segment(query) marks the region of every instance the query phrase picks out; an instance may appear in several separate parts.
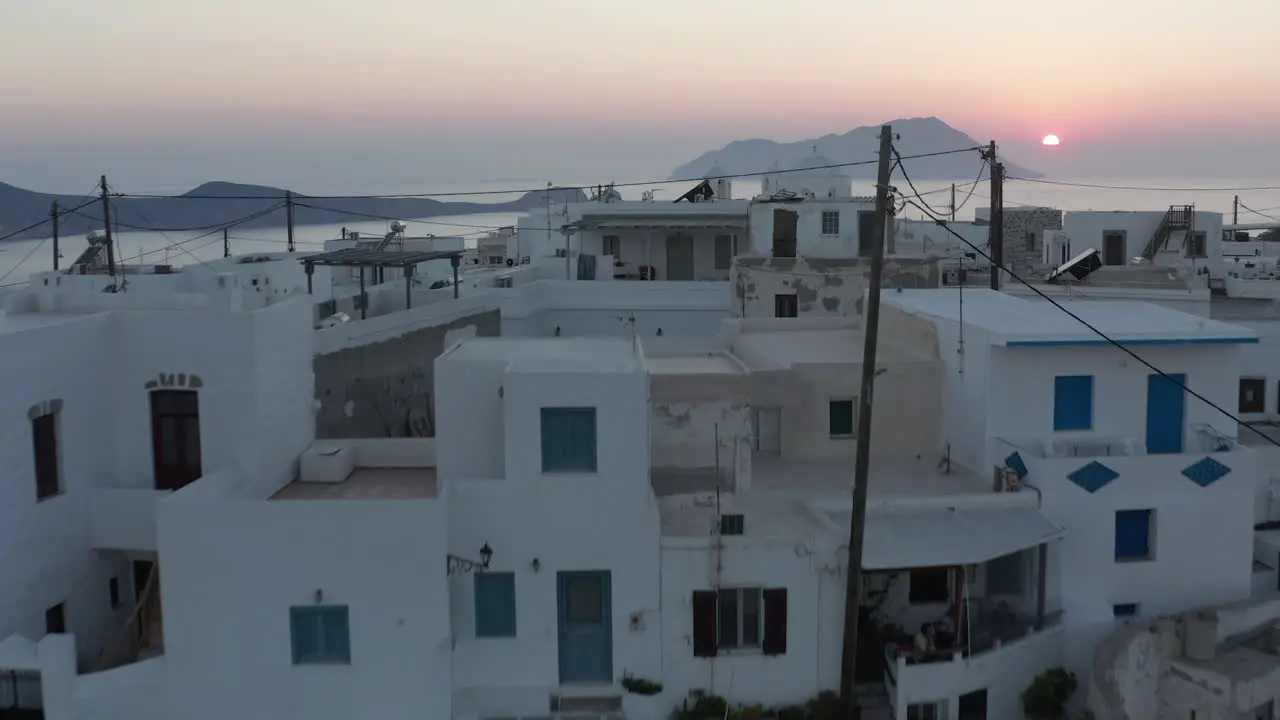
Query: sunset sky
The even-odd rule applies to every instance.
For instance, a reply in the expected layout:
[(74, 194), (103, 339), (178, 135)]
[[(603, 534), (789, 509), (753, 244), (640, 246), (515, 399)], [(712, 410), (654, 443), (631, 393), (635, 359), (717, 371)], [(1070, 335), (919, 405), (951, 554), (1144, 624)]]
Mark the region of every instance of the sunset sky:
[[(1048, 172), (1127, 174), (1117, 162), (1166, 162), (1175, 148), (1193, 149), (1185, 176), (1266, 174), (1259, 156), (1280, 157), (1280, 5), (1273, 0), (1084, 0), (1060, 3), (1007, 0), (902, 0), (888, 4), (843, 0), (434, 0), (0, 0), (0, 182), (72, 191), (105, 170), (135, 185), (159, 186), (213, 177), (277, 183), (319, 172), (437, 181), (537, 177), (605, 172), (661, 176), (705, 150), (745, 136), (793, 140), (904, 117), (935, 115), (980, 140), (996, 139), (1012, 158)], [(1061, 147), (1038, 147), (1047, 132), (1061, 136)]]

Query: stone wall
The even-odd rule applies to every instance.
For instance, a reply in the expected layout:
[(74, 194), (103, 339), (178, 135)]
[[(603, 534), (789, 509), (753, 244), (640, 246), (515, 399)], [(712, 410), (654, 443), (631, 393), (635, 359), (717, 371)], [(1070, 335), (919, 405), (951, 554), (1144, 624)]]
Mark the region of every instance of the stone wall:
[(476, 336), (499, 336), (501, 326), (500, 311), (489, 309), (442, 324), (418, 329), (388, 340), (315, 356), (314, 365), (318, 411), (316, 418), (317, 438), (435, 437), (434, 386), (434, 360), (449, 346), (460, 339)]
[(1020, 208), (1006, 207), (1003, 214), (1004, 265), (1025, 278), (1024, 271), (1037, 269), (1042, 266), (1043, 240), (1043, 232), (1047, 230), (1063, 230), (1063, 212), (1054, 208), (1040, 207), (1028, 207)]
[[(799, 317), (846, 317), (860, 314), (870, 265), (869, 258), (819, 258), (813, 257), (781, 258), (750, 256), (741, 256), (734, 259), (731, 276), (732, 300), (731, 315), (735, 317), (774, 317), (776, 294), (796, 294)], [(939, 273), (936, 260), (887, 256), (884, 265), (883, 288), (939, 288)]]

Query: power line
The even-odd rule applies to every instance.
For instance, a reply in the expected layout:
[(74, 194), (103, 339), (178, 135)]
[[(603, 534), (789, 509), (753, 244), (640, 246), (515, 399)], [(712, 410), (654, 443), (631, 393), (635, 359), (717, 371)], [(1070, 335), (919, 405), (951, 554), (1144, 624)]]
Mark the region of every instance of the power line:
[(1280, 186), (1228, 187), (1161, 187), (1114, 185), (1087, 183), (1007, 176), (1005, 179), (1042, 184), (1075, 187), (1120, 190), (1162, 192), (1237, 192), (1260, 191), (1275, 191), (1280, 190)]
[[(1273, 221), (1280, 222), (1280, 218), (1275, 217), (1267, 214), (1262, 211), (1254, 210), (1245, 205), (1244, 203), (1240, 202), (1239, 207), (1251, 213), (1255, 214)], [(1272, 208), (1268, 208), (1269, 211)]]
[(907, 198), (906, 202), (925, 213), (941, 227), (961, 242), (992, 264), (994, 272), (998, 270), (1006, 273), (1037, 295), (1105, 341), (1123, 352), (1144, 366), (1180, 388), (1187, 394), (1199, 400), (1229, 419), (1247, 428), (1273, 445), (1280, 447), (1280, 441), (1273, 439), (1252, 424), (1242, 420), (1238, 416), (1193, 390), (1184, 383), (1171, 376), (1120, 342), (1114, 339), (1070, 310), (1001, 263), (997, 263), (990, 255), (947, 226), (945, 222), (929, 211), (920, 203)]
[[(43, 220), (0, 237), (0, 242), (4, 241), (50, 222), (56, 217), (61, 217), (75, 212), (94, 203), (99, 202), (99, 198), (94, 198), (76, 207), (59, 211), (56, 215), (52, 214)], [(27, 262), (50, 238), (44, 238), (33, 247), (13, 266), (0, 277), (0, 284)], [(0, 285), (0, 287), (7, 287), (10, 285)]]
[[(638, 187), (754, 177), (770, 174), (780, 174), (873, 165), (879, 160), (873, 159), (797, 168), (758, 171), (705, 177), (563, 186), (554, 186), (550, 190), (588, 190), (600, 185), (616, 188)], [(353, 195), (295, 195), (296, 199), (313, 200), (401, 199), (481, 196), (544, 193), (549, 191), (547, 187), (460, 191), (429, 193), (363, 194)], [(120, 193), (115, 196), (140, 199), (200, 200), (281, 200), (283, 195), (165, 195)], [(918, 159), (977, 151), (979, 146), (904, 156), (904, 159)]]

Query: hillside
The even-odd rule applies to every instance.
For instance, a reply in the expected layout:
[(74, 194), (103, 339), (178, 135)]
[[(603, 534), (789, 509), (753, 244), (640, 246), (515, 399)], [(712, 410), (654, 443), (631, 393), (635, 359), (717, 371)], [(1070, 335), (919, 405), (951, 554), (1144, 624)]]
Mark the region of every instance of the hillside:
[[(123, 231), (141, 227), (172, 231), (218, 226), (261, 211), (283, 201), (286, 191), (278, 188), (211, 181), (175, 198), (113, 198), (112, 207)], [(424, 198), (367, 198), (310, 200), (306, 195), (294, 193), (296, 202), (332, 209), (337, 212), (295, 206), (295, 225), (354, 223), (381, 218), (416, 219), (447, 215), (486, 213), (522, 212), (545, 206), (547, 191), (536, 190), (508, 202), (488, 203), (444, 201)], [(85, 197), (40, 193), (0, 183), (0, 236), (47, 218), (55, 199), (66, 210), (87, 201)], [(80, 235), (102, 227), (101, 205), (95, 204), (83, 209), (81, 214), (67, 214), (60, 218), (60, 233), (65, 236)], [(281, 227), (287, 223), (285, 210), (281, 209), (237, 226), (243, 228)], [(587, 200), (580, 189), (553, 188), (549, 191), (557, 202)], [(49, 225), (44, 225), (15, 237), (47, 237), (50, 233)]]
[[(860, 127), (840, 135), (833, 134), (789, 143), (781, 143), (765, 139), (754, 139), (734, 141), (717, 150), (709, 151), (674, 170), (671, 175), (672, 179), (701, 178), (717, 165), (727, 174), (753, 174), (763, 172), (776, 164), (786, 170), (815, 151), (836, 163), (872, 160), (877, 156), (879, 126)], [(899, 138), (894, 145), (903, 156), (949, 150), (983, 144), (935, 117), (892, 120), (888, 123)], [(977, 176), (981, 162), (976, 152), (909, 160), (904, 164), (913, 180), (971, 180)], [(846, 168), (846, 172), (855, 180), (874, 179), (877, 169), (874, 164)], [(1044, 177), (1039, 173), (1002, 158), (1008, 175), (1032, 178)]]

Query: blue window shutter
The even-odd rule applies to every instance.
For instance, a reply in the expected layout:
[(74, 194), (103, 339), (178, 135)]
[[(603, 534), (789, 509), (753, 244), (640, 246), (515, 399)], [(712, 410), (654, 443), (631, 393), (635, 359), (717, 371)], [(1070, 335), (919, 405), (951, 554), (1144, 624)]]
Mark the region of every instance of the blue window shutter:
[(516, 635), (516, 607), (514, 574), (507, 572), (484, 572), (474, 575), (475, 613), (475, 633), (477, 637), (511, 637)]
[(541, 419), (542, 472), (595, 472), (597, 468), (596, 439), (596, 408), (541, 408)]
[(322, 625), (323, 655), (326, 661), (346, 663), (350, 661), (349, 609), (345, 606), (327, 607), (321, 611)]
[(1115, 527), (1115, 560), (1136, 560), (1150, 558), (1151, 510), (1124, 510), (1116, 512)]
[(290, 622), (292, 653), (293, 664), (298, 664), (310, 661), (319, 655), (321, 642), (319, 617), (312, 608), (300, 607), (290, 608)]
[(1092, 429), (1093, 423), (1093, 410), (1094, 380), (1092, 376), (1057, 376), (1055, 380), (1055, 388), (1053, 418), (1055, 431), (1084, 430)]

